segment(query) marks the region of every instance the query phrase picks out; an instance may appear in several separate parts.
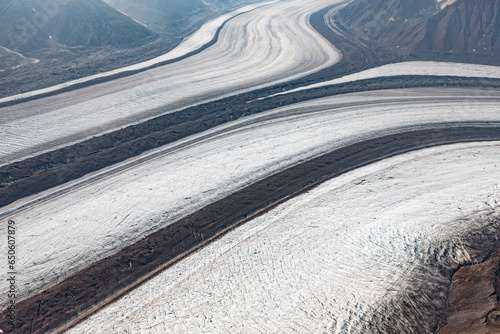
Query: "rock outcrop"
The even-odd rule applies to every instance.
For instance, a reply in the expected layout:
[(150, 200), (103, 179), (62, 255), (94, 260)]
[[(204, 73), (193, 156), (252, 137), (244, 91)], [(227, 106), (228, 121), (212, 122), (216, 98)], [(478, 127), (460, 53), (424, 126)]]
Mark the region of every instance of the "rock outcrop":
[(440, 323), (438, 334), (463, 334), (468, 333), (487, 334), (500, 333), (500, 286), (499, 282), (500, 268), (500, 249), (488, 260), (479, 264), (461, 267), (453, 276), (449, 294), (449, 300), (447, 309)]

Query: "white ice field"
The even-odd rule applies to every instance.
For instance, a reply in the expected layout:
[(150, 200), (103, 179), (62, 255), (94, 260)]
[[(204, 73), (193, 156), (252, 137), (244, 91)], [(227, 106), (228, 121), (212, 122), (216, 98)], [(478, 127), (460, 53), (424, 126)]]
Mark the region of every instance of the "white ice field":
[[(28, 231), (17, 235), (20, 296), (26, 296), (45, 288), (95, 261), (111, 254), (151, 232), (184, 216), (257, 180), (300, 162), (350, 143), (411, 128), (417, 129), (441, 122), (500, 121), (499, 96), (494, 90), (475, 91), (473, 101), (466, 98), (470, 91), (466, 89), (402, 89), (348, 94), (304, 102), (248, 117), (176, 143), (54, 189), (29, 197), (2, 208), (4, 219), (15, 219), (19, 231)], [(1, 285), (0, 294), (8, 287)]]
[[(178, 263), (82, 322), (67, 333), (334, 333), (361, 332), (356, 322), (363, 316), (369, 315), (414, 284), (444, 286), (445, 278), (432, 268), (470, 263), (470, 257), (464, 245), (467, 234), (476, 229), (498, 228), (500, 196), (500, 142), (441, 146), (401, 155), (349, 172), (281, 205), (270, 212), (253, 220)], [(429, 275), (413, 277), (426, 265), (431, 269)], [(405, 329), (405, 319), (400, 319), (401, 326)], [(426, 295), (426, 289), (417, 292)]]

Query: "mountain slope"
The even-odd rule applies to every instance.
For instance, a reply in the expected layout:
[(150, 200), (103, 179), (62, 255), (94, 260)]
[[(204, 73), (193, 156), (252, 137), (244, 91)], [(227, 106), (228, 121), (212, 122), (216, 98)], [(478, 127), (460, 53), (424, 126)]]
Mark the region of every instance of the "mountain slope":
[(472, 53), (490, 55), (500, 55), (500, 44), (499, 40), (500, 28), (500, 0), (483, 0), (479, 1), (463, 0), (420, 0), (380, 0), (376, 1), (368, 0), (355, 0), (340, 10), (333, 19), (338, 22), (356, 37), (366, 42), (387, 48), (394, 47), (399, 47), (414, 51), (460, 53)]
[(34, 24), (33, 20), (35, 12), (25, 1), (10, 0), (0, 2), (0, 45), (19, 51), (31, 50), (48, 47), (50, 43), (49, 36), (46, 30), (39, 26)]
[(165, 32), (166, 28), (170, 29), (174, 34), (182, 30), (183, 20), (185, 25), (189, 25), (188, 22), (195, 20), (194, 16), (200, 15), (207, 11), (207, 7), (202, 1), (198, 0), (187, 1), (183, 0), (156, 1), (154, 0), (137, 1), (121, 0), (104, 0), (110, 5), (131, 16), (137, 20), (146, 24), (157, 31)]
[(193, 30), (197, 26), (207, 19), (223, 12), (229, 11), (242, 4), (258, 2), (258, 0), (145, 0), (141, 1), (129, 0), (103, 0), (108, 4), (132, 17), (138, 21), (143, 23), (154, 30), (170, 36), (177, 36)]
[(90, 46), (119, 45), (134, 42), (145, 38), (154, 34), (150, 30), (100, 0), (66, 0), (62, 2), (53, 2), (49, 4), (43, 0), (7, 0), (0, 5), (0, 32), (0, 45), (18, 51), (28, 51), (55, 46)]
[(428, 19), (425, 26), (426, 30), (425, 34), (416, 46), (415, 44), (415, 49), (448, 51), (462, 53), (468, 53), (475, 52), (479, 53), (500, 55), (500, 0), (489, 0), (473, 1), (459, 0)]

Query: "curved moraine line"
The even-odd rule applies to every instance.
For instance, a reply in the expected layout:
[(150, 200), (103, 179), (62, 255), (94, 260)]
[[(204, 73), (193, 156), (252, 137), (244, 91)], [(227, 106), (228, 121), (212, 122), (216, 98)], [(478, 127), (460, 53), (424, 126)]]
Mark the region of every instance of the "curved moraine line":
[[(18, 236), (19, 257), (26, 260), (19, 262), (19, 297), (25, 297), (46, 288), (89, 265), (89, 258), (95, 261), (115, 253), (121, 248), (207, 205), (265, 177), (296, 164), (349, 144), (384, 135), (445, 123), (500, 122), (500, 93), (494, 98), (491, 91), (475, 92), (474, 101), (460, 100), (470, 92), (465, 89), (446, 89), (436, 93), (431, 89), (407, 89), (348, 94), (303, 102), (242, 119), (148, 153), (152, 158), (139, 157), (76, 181), (17, 202), (0, 210), (1, 219), (14, 219), (21, 230), (30, 231), (28, 235)], [(40, 244), (40, 237), (52, 235), (50, 242)], [(6, 286), (0, 286), (0, 294), (6, 292)]]
[[(30, 233), (18, 235), (19, 257), (18, 269), (19, 297), (25, 298), (53, 285), (74, 273), (90, 265), (89, 258), (93, 262), (116, 253), (119, 249), (140, 239), (207, 205), (265, 177), (309, 159), (349, 144), (384, 135), (430, 127), (440, 127), (447, 123), (451, 126), (472, 123), (486, 126), (490, 123), (498, 124), (500, 117), (498, 111), (499, 97), (490, 90), (474, 90), (474, 100), (467, 99), (468, 89), (444, 89), (437, 92), (430, 89), (407, 89), (348, 94), (300, 103), (239, 120), (186, 140), (169, 146), (155, 151), (152, 158), (139, 157), (139, 165), (132, 160), (125, 163), (128, 167), (117, 172), (104, 173), (103, 177), (78, 180), (78, 185), (60, 192), (55, 196), (49, 195), (60, 189), (54, 189), (6, 207), (3, 212), (14, 210), (2, 218), (16, 220), (19, 229)], [(44, 241), (47, 235), (51, 235), (49, 243)], [(14, 207), (27, 204), (18, 211)], [(46, 196), (42, 202), (36, 200)]]
[(276, 96), (289, 94), (306, 90), (369, 79), (390, 77), (403, 76), (450, 76), (476, 78), (483, 78), (500, 79), (500, 66), (496, 66), (472, 64), (444, 62), (422, 61), (410, 61), (406, 62), (394, 63), (373, 68), (338, 78), (304, 86), (297, 88), (274, 94), (258, 99), (260, 100)]
[[(63, 146), (134, 123), (183, 108), (227, 96), (295, 79), (331, 66), (340, 60), (340, 53), (310, 25), (309, 18), (312, 13), (341, 0), (324, 0), (305, 3), (301, 0), (289, 0), (271, 4), (237, 16), (227, 22), (220, 32), (216, 43), (200, 53), (179, 61), (134, 75), (60, 94), (3, 108), (0, 114), (0, 136), (3, 140), (0, 146), (0, 158), (8, 157), (8, 161), (17, 160), (33, 154)], [(32, 147), (34, 152), (25, 152)]]
[(447, 145), (408, 153), (360, 168), (329, 181), (251, 221), (177, 263), (149, 281), (88, 318), (67, 333), (95, 332), (99, 333), (232, 332), (259, 333), (265, 332), (394, 333), (429, 332), (440, 316), (434, 312), (443, 308), (446, 302), (446, 290), (451, 271), (458, 266), (481, 258), (472, 249), (495, 239), (500, 227), (500, 142)]
[[(118, 253), (95, 263), (58, 284), (40, 293), (18, 303), (16, 308), (19, 322), (12, 330), (16, 332), (51, 331), (59, 327), (57, 333), (115, 300), (192, 252), (214, 240), (219, 236), (259, 215), (333, 177), (341, 175), (355, 168), (399, 154), (426, 147), (461, 142), (500, 140), (500, 127), (490, 123), (477, 126), (464, 126), (460, 124), (441, 124), (432, 129), (413, 130), (369, 139), (340, 148), (277, 173), (250, 185), (166, 227), (131, 245), (121, 249)], [(481, 249), (489, 250), (488, 241), (497, 241), (495, 234), (480, 238)], [(0, 321), (0, 327), (6, 328), (5, 324)], [(403, 317), (399, 313), (398, 320)], [(380, 315), (374, 315), (380, 320)]]

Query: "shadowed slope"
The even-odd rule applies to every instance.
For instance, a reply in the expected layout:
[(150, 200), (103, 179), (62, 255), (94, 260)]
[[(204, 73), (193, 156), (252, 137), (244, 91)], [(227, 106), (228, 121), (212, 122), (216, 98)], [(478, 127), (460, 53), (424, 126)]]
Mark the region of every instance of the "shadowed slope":
[(500, 56), (499, 36), (500, 28), (500, 0), (484, 0), (480, 1), (458, 0), (445, 6), (443, 2), (433, 0), (415, 1), (388, 0), (378, 1), (358, 0), (351, 3), (343, 8), (333, 19), (337, 20), (355, 36), (368, 43), (391, 49), (399, 48), (422, 52), (443, 52), (460, 54), (464, 53)]
[(38, 0), (22, 1), (10, 0), (1, 5), (0, 20), (2, 24), (0, 36), (0, 45), (23, 52), (28, 52), (43, 48), (63, 46), (91, 46), (114, 45), (130, 43), (143, 39), (154, 34), (150, 30), (143, 26), (99, 0), (84, 0), (80, 1), (72, 0), (48, 3)]

